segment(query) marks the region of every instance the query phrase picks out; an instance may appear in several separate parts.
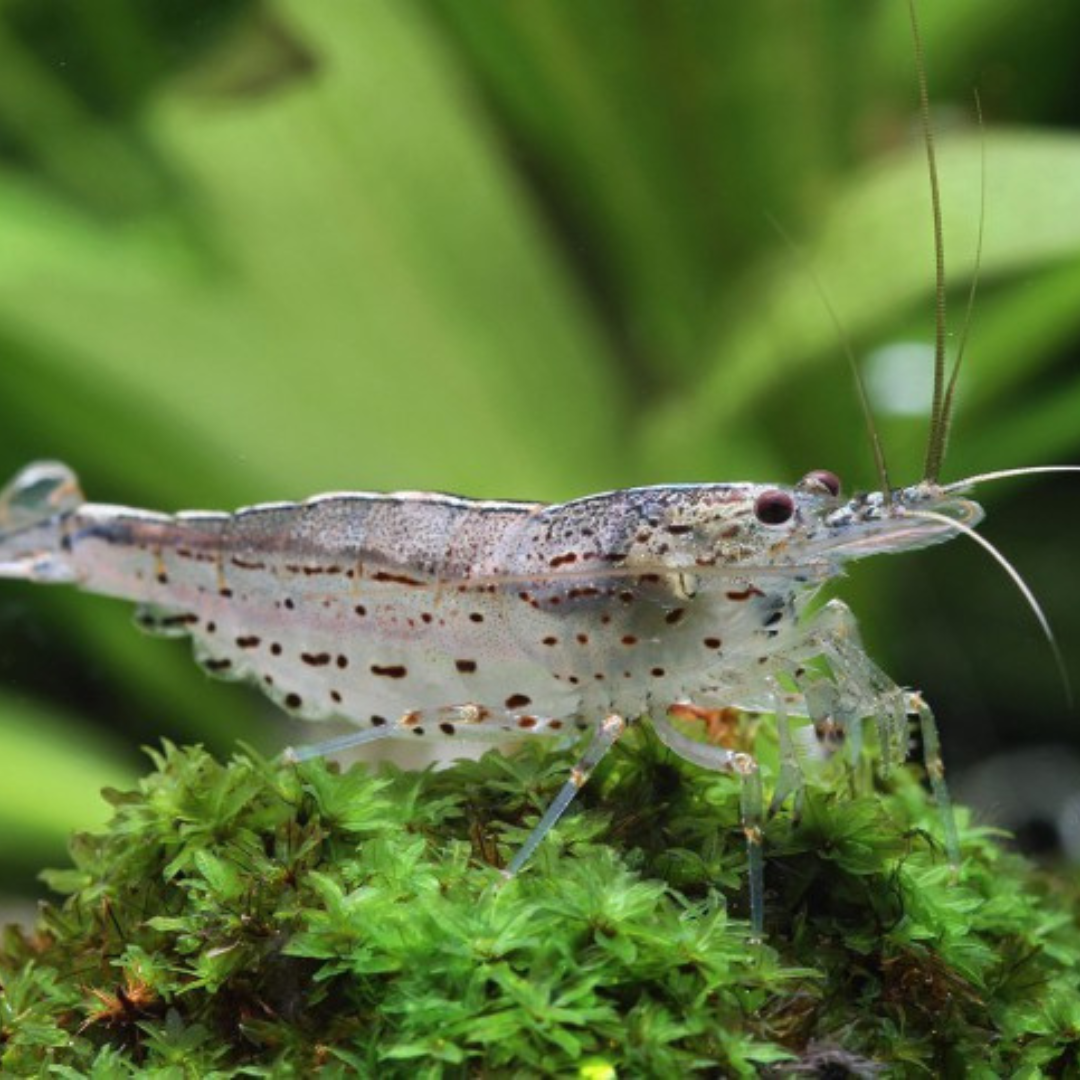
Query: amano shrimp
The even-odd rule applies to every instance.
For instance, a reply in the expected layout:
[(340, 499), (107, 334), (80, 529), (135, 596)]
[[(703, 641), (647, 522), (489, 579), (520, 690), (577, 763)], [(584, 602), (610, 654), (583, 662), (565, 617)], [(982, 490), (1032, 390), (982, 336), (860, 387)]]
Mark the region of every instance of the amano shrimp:
[(865, 655), (850, 608), (835, 599), (809, 614), (808, 602), (854, 558), (919, 549), (971, 530), (984, 516), (962, 483), (943, 486), (929, 480), (900, 490), (843, 496), (837, 476), (812, 471), (796, 484), (713, 483), (631, 488), (555, 504), (482, 501), (425, 493), (322, 495), (300, 503), (272, 503), (226, 513), (185, 512), (173, 516), (85, 502), (71, 470), (46, 461), (26, 467), (0, 495), (0, 576), (63, 584), (139, 603), (137, 623), (152, 633), (192, 638), (198, 663), (211, 675), (254, 682), (288, 712), (311, 722), (341, 717), (358, 731), (291, 755), (297, 759), (387, 738), (428, 739), (582, 734), (585, 749), (564, 787), (506, 870), (516, 874), (629, 724), (648, 721), (668, 748), (701, 767), (740, 775), (751, 870), (752, 923), (762, 922), (760, 830), (764, 802), (758, 768), (751, 755), (692, 740), (670, 722), (687, 711), (725, 707), (776, 714), (786, 747), (777, 798), (797, 785), (798, 767), (787, 731), (787, 717), (808, 717), (821, 741), (833, 744), (865, 718), (874, 718), (887, 766), (905, 758), (908, 712), (922, 716), (928, 770), (946, 817), (946, 837), (955, 851), (933, 717), (917, 695), (905, 693)]
[[(671, 721), (724, 708), (775, 715), (782, 755), (773, 806), (799, 787), (800, 767), (788, 718), (805, 718), (827, 750), (848, 737), (855, 748), (863, 719), (875, 722), (884, 769), (906, 758), (908, 716), (919, 716), (928, 778), (941, 811), (946, 850), (954, 865), (959, 857), (933, 714), (918, 694), (900, 688), (865, 654), (851, 610), (837, 598), (815, 609), (810, 601), (854, 559), (918, 549), (966, 534), (987, 548), (1007, 569), (1049, 633), (1036, 601), (996, 551), (974, 531), (984, 514), (969, 492), (981, 482), (1029, 473), (1079, 471), (1077, 466), (1000, 470), (948, 484), (939, 483), (960, 359), (946, 378), (942, 241), (932, 139), (926, 138), (935, 215), (938, 310), (934, 403), (923, 480), (893, 489), (875, 433), (879, 491), (845, 496), (834, 473), (812, 471), (795, 484), (708, 483), (629, 488), (554, 504), (473, 500), (432, 493), (338, 493), (220, 513), (161, 514), (85, 501), (72, 470), (54, 461), (29, 465), (0, 494), (0, 576), (76, 587), (138, 603), (137, 622), (151, 633), (192, 638), (197, 662), (212, 676), (252, 681), (288, 712), (310, 722), (339, 717), (356, 731), (288, 754), (294, 761), (384, 739), (457, 739), (579, 735), (583, 751), (569, 777), (505, 872), (518, 872), (629, 725), (649, 722), (664, 745), (698, 766), (739, 776), (748, 852), (751, 926), (760, 935), (763, 921), (761, 836), (764, 802), (759, 768), (751, 754), (692, 740)], [(920, 96), (928, 129), (925, 77), (919, 62)]]

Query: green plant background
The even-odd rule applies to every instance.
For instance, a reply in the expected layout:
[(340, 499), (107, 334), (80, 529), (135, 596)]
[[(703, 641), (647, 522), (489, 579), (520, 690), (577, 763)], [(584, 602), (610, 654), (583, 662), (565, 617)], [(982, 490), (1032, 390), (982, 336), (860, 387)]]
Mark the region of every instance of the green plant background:
[[(831, 467), (857, 488), (875, 483), (865, 437), (834, 330), (803, 259), (779, 238), (770, 217), (797, 239), (862, 357), (885, 343), (932, 337), (930, 222), (905, 5), (893, 0), (679, 0), (410, 0), (142, 3), (137, 0), (4, 0), (0, 9), (0, 465), (6, 476), (32, 458), (59, 457), (77, 469), (91, 498), (163, 509), (222, 508), (337, 489), (441, 489), (481, 495), (560, 499), (618, 485), (703, 479), (796, 479), (810, 468)], [(1080, 157), (1073, 67), (1080, 12), (1071, 2), (949, 0), (921, 12), (940, 140), (954, 311), (961, 310), (975, 246), (983, 149), (987, 195), (982, 284), (947, 476), (1018, 465), (1080, 460)], [(97, 791), (144, 768), (135, 748), (165, 735), (225, 750), (240, 736), (270, 751), (286, 741), (282, 720), (254, 692), (206, 680), (181, 645), (140, 637), (123, 604), (4, 581), (0, 602), (0, 892), (32, 888), (32, 871), (59, 858), (67, 831), (105, 818)], [(936, 703), (953, 765), (1016, 743), (1068, 739), (1076, 727), (1035, 624), (1001, 575), (969, 544), (859, 569), (845, 588), (876, 654), (901, 682), (922, 685)], [(1078, 684), (1077, 485), (1027, 481), (987, 488), (988, 533), (1012, 555), (1045, 603)], [(919, 476), (926, 417), (888, 415), (881, 418), (897, 481)], [(982, 139), (971, 119), (976, 85), (986, 118)]]

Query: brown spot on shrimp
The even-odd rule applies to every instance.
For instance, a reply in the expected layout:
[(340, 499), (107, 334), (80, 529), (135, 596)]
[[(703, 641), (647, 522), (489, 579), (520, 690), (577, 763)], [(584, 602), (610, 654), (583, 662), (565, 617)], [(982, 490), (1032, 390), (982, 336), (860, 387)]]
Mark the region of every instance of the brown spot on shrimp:
[(266, 568), (266, 563), (261, 561), (253, 561), (243, 559), (238, 556), (232, 556), (230, 559), (231, 564), (238, 568), (248, 570), (261, 570)]
[(403, 665), (383, 665), (373, 664), (370, 668), (371, 672), (376, 675), (394, 679), (400, 679), (406, 677), (407, 673), (407, 668)]
[(749, 585), (743, 590), (730, 590), (726, 592), (727, 599), (737, 602), (745, 602), (754, 596), (761, 597), (765, 595), (763, 591), (753, 585)]
[(404, 585), (411, 587), (421, 587), (427, 584), (423, 581), (403, 574), (397, 574), (384, 571), (380, 571), (372, 575), (372, 579), (379, 582), (384, 582)]
[(577, 552), (569, 552), (553, 557), (549, 560), (549, 566), (554, 569), (564, 565), (568, 565), (577, 561), (578, 557)]
[(199, 621), (199, 617), (193, 613), (185, 613), (163, 617), (160, 621), (160, 625), (164, 627), (175, 627), (189, 625), (197, 625)]

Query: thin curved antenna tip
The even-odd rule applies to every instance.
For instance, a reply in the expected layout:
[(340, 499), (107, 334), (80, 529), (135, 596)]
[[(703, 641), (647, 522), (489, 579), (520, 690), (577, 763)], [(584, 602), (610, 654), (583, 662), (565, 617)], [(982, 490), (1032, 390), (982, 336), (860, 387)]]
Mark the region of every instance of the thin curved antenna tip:
[(1020, 592), (1036, 619), (1051, 650), (1064, 693), (1067, 706), (1071, 711), (1075, 706), (1075, 698), (1071, 680), (1061, 651), (1047, 617), (1032, 591), (1016, 569), (994, 545), (974, 529), (946, 515), (931, 511), (903, 509), (904, 516), (924, 519), (946, 524), (967, 536), (984, 549), (1003, 569)]
[(981, 483), (1024, 476), (1052, 474), (1080, 473), (1080, 465), (1052, 465), (1050, 466), (1039, 466), (1017, 467), (993, 471), (969, 477), (944, 485), (940, 489), (944, 494), (961, 491)]

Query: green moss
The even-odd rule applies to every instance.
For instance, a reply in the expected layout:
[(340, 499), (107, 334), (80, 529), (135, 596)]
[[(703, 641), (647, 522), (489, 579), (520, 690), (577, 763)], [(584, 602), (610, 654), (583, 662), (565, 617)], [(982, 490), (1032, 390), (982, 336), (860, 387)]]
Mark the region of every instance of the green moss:
[(888, 1062), (891, 1074), (1058, 1076), (1080, 1068), (1080, 944), (1075, 895), (1003, 850), (988, 830), (963, 827), (963, 871), (955, 884), (934, 839), (934, 812), (913, 775), (900, 771), (885, 788), (852, 796), (844, 783), (810, 785), (799, 824), (781, 812), (767, 830), (767, 942), (748, 943), (737, 785), (672, 759), (644, 734), (614, 754), (520, 879), (505, 884), (497, 870), (565, 776), (567, 759), (536, 746), (428, 773), (271, 764), (246, 751), (222, 765), (199, 748), (164, 748), (136, 792), (106, 792), (115, 812), (106, 831), (74, 838), (71, 867), (45, 875), (66, 901), (45, 907), (33, 933), (9, 928), (0, 948), (0, 1061), (5, 1075), (118, 1076), (350, 1075), (467, 1076), (556, 1074), (681, 1076), (692, 1072), (863, 1075)]

